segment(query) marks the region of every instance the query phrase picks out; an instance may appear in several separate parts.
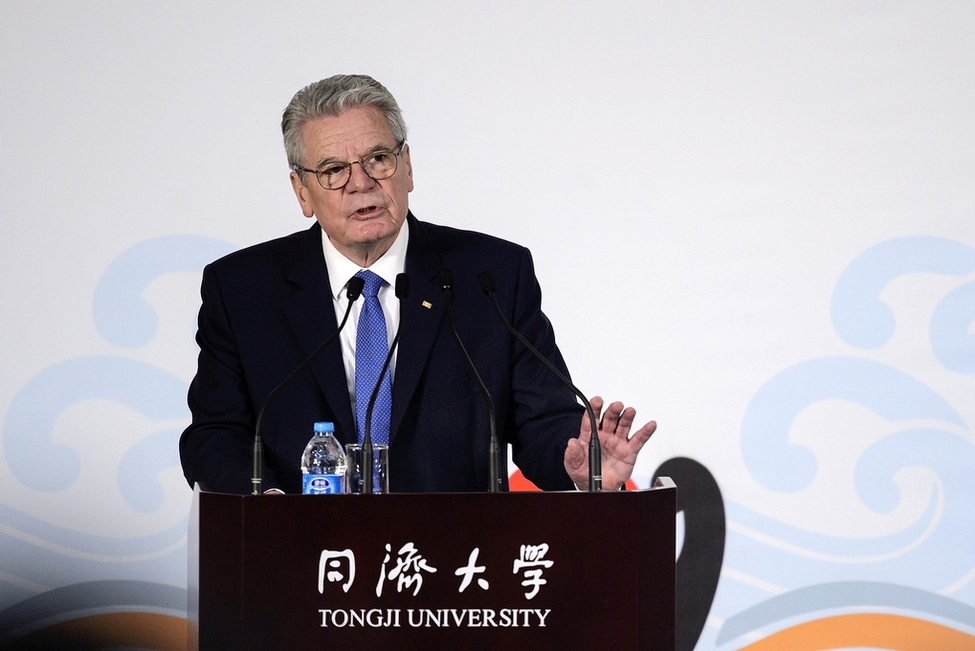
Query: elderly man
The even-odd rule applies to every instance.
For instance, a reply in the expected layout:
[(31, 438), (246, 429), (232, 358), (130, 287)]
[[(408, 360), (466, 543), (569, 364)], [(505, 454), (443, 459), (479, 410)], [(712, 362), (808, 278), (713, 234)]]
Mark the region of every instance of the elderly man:
[[(264, 416), (264, 489), (300, 493), (300, 456), (316, 421), (331, 421), (342, 444), (361, 439), (366, 405), (379, 376), (363, 377), (364, 333), (385, 352), (401, 322), (401, 338), (390, 372), (383, 377), (372, 433), (389, 447), (390, 488), (394, 491), (480, 491), (488, 486), (489, 421), (483, 399), (451, 333), (442, 286), (435, 281), (441, 269), (452, 269), (455, 325), (495, 403), (499, 437), (512, 447), (514, 460), (525, 476), (542, 488), (556, 490), (587, 486), (590, 426), (573, 394), (501, 326), (476, 279), (485, 270), (493, 275), (502, 312), (542, 354), (565, 371), (552, 329), (540, 306), (540, 292), (528, 249), (495, 238), (418, 221), (407, 206), (414, 181), (405, 124), (392, 94), (370, 77), (340, 75), (312, 84), (297, 93), (284, 112), (282, 127), (294, 191), (304, 215), (317, 221), (310, 229), (239, 251), (209, 265), (204, 272), (198, 336), (200, 365), (187, 397), (194, 418), (179, 442), (186, 481), (209, 490), (246, 494), (251, 488), (251, 451), (256, 412), (272, 390), (336, 329), (348, 305), (346, 290), (351, 277), (364, 277), (367, 287), (339, 338), (271, 404)], [(602, 413), (599, 425), (604, 489), (618, 489), (631, 474), (637, 455), (656, 427), (652, 421), (630, 436), (635, 411), (615, 402)], [(392, 290), (398, 273), (410, 277), (410, 292), (401, 307)], [(591, 402), (599, 417), (604, 402), (596, 397)], [(359, 310), (372, 315), (365, 326)]]

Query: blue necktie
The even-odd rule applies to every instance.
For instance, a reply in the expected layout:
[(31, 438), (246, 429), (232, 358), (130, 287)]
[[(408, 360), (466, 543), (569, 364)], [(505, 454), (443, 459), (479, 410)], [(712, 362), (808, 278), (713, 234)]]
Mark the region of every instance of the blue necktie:
[[(368, 405), (388, 353), (388, 343), (385, 317), (377, 295), (383, 279), (371, 271), (364, 270), (355, 274), (364, 280), (363, 303), (360, 313), (357, 328), (355, 363), (355, 379), (357, 430), (359, 443), (363, 442)], [(388, 444), (391, 407), (391, 384), (389, 371), (382, 377), (382, 382), (372, 414), (370, 431), (373, 444)]]

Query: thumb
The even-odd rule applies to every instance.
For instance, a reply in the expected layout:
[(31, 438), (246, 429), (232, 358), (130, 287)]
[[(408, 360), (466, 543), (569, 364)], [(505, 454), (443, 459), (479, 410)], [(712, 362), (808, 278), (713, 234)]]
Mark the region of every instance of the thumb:
[(564, 455), (564, 464), (567, 469), (572, 470), (580, 468), (586, 463), (587, 451), (585, 445), (578, 439), (569, 439)]

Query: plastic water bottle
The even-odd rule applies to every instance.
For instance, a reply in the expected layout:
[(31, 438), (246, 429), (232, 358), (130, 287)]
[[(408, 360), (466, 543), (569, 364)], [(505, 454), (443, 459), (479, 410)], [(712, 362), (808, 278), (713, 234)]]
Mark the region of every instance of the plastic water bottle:
[(314, 425), (315, 433), (305, 448), (301, 460), (301, 467), (303, 482), (302, 494), (328, 494), (344, 492), (344, 478), (347, 464), (345, 452), (333, 434), (335, 426), (330, 422), (319, 422)]

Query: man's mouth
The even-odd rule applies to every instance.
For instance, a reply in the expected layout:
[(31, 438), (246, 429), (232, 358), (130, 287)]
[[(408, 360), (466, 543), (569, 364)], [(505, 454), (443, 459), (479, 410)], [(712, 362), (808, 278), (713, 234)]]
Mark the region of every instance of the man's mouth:
[(366, 215), (371, 213), (377, 210), (379, 208), (376, 206), (367, 206), (369, 207), (364, 207), (357, 210), (356, 214), (362, 215)]

